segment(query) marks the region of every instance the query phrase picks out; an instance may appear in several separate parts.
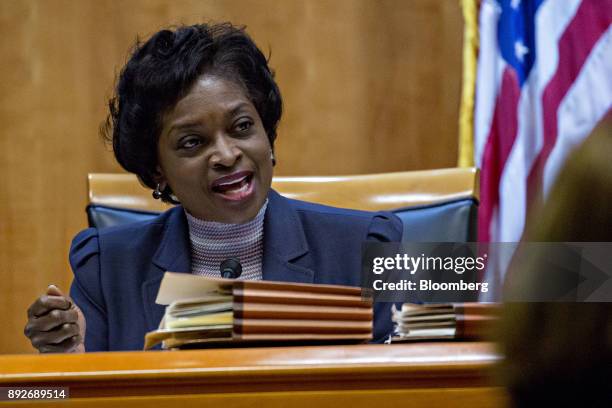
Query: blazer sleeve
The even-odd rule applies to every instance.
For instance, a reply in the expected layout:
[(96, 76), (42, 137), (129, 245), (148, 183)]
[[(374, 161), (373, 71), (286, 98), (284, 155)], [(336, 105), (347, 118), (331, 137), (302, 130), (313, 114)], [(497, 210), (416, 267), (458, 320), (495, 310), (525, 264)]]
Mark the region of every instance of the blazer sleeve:
[(103, 294), (101, 281), (99, 239), (97, 229), (89, 228), (79, 233), (73, 240), (69, 255), (69, 260), (74, 276), (70, 291), (71, 297), (83, 312), (86, 322), (85, 345), (86, 351), (108, 351), (108, 327), (107, 310)]
[[(376, 242), (400, 242), (403, 234), (403, 225), (401, 220), (393, 214), (388, 212), (378, 212), (373, 217), (368, 232), (367, 241)], [(382, 343), (388, 340), (393, 333), (392, 310), (393, 303), (385, 302), (376, 302), (374, 305), (374, 323), (372, 343)]]
[(379, 212), (374, 214), (368, 230), (367, 241), (378, 242), (400, 242), (403, 234), (403, 225), (401, 220), (395, 215), (389, 212)]

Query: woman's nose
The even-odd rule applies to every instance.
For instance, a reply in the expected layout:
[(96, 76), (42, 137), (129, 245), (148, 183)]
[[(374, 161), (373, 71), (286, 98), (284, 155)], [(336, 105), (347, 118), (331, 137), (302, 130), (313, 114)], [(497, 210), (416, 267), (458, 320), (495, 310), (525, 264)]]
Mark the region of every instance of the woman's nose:
[(212, 167), (231, 167), (237, 163), (242, 154), (241, 150), (233, 143), (229, 137), (225, 136), (219, 136), (216, 141), (210, 159), (210, 163)]

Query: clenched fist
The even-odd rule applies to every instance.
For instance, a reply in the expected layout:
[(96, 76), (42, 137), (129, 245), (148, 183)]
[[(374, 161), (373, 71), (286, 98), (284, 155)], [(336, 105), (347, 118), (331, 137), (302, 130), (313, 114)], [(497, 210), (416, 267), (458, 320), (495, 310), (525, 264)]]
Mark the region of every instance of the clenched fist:
[(30, 340), (33, 346), (42, 353), (84, 352), (85, 319), (80, 309), (54, 285), (50, 285), (46, 293), (37, 299), (28, 309), (28, 321), (23, 332)]

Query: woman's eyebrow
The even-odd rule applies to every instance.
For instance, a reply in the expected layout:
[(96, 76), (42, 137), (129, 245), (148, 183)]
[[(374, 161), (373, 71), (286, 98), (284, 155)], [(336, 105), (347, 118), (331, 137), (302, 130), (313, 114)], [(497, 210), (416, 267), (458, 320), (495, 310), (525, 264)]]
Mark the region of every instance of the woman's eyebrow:
[(228, 112), (228, 116), (233, 116), (243, 110), (247, 110), (250, 106), (250, 104), (246, 102), (242, 102), (240, 103), (234, 107)]
[(173, 124), (167, 132), (168, 136), (172, 134), (176, 131), (184, 130), (185, 129), (194, 128), (199, 126), (202, 124), (198, 121), (195, 120), (191, 121), (181, 122)]
[[(172, 135), (174, 132), (186, 129), (200, 127), (202, 124), (199, 119), (186, 119), (185, 121), (181, 121), (177, 123), (171, 125), (167, 132), (168, 135)], [(250, 110), (251, 104), (247, 102), (239, 102), (238, 104), (230, 108), (227, 112), (226, 117), (232, 117), (239, 113), (243, 111)]]

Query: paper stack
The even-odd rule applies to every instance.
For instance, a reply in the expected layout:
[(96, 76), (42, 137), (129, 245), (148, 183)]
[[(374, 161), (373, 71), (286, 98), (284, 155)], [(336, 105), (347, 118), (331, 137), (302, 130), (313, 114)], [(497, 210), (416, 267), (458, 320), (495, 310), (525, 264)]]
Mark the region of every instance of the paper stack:
[(162, 281), (156, 302), (167, 306), (164, 317), (158, 330), (147, 334), (145, 340), (145, 350), (161, 342), (165, 348), (176, 348), (180, 347), (266, 343), (308, 342), (366, 342), (372, 337), (372, 301), (370, 297), (363, 295), (360, 288), (344, 286), (303, 284), (263, 281), (244, 281), (207, 278), (188, 274), (167, 272)]
[(396, 342), (420, 340), (452, 339), (482, 339), (487, 337), (494, 323), (498, 319), (499, 311), (499, 305), (494, 303), (467, 303), (445, 304), (412, 304), (404, 303), (400, 310), (394, 310), (393, 319), (395, 323), (395, 335), (391, 342)]

